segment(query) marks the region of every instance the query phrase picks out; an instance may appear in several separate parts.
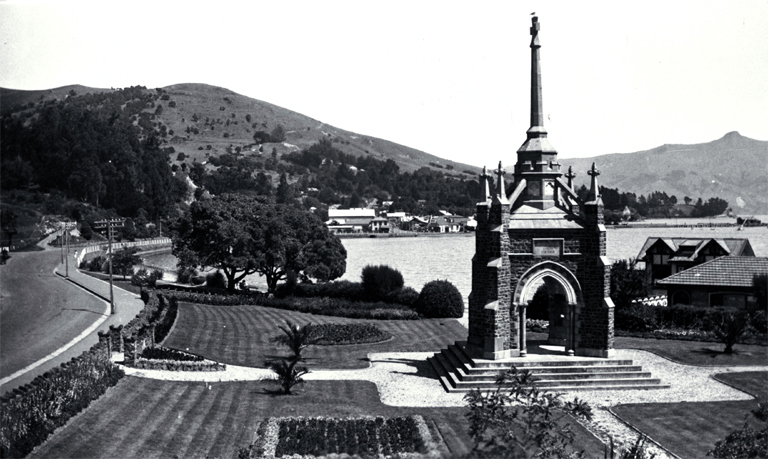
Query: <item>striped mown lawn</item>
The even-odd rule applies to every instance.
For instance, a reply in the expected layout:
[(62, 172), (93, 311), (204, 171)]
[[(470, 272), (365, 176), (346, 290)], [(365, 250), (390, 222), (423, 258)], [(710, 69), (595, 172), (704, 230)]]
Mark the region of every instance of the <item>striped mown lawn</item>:
[(466, 340), (467, 330), (454, 319), (430, 319), (409, 321), (353, 319), (309, 314), (257, 306), (212, 306), (196, 304), (180, 303), (178, 319), (164, 346), (189, 351), (223, 363), (245, 366), (265, 367), (265, 360), (287, 355), (287, 350), (269, 342), (270, 337), (281, 333), (276, 324), (284, 324), (286, 319), (298, 324), (313, 323), (373, 323), (394, 337), (382, 343), (333, 346), (312, 346), (305, 353), (308, 367), (318, 369), (343, 369), (364, 368), (368, 366), (367, 353), (380, 352), (437, 352), (458, 340)]
[(258, 382), (231, 382), (207, 384), (195, 382), (170, 382), (128, 376), (56, 433), (28, 457), (35, 458), (170, 458), (237, 457), (238, 449), (253, 442), (258, 423), (268, 417), (297, 416), (327, 416), (336, 417), (372, 415), (393, 416), (422, 415), (435, 435), (444, 439), (443, 452), (447, 457), (458, 457), (470, 451), (472, 443), (467, 433), (468, 425), (464, 417), (465, 408), (402, 408), (383, 405), (379, 400), (377, 389), (373, 383), (361, 381), (310, 381), (293, 396), (277, 396), (266, 393), (263, 384)]
[[(732, 431), (743, 427), (746, 415), (758, 406), (756, 400), (749, 401), (735, 401), (692, 403), (657, 403), (620, 405), (613, 408), (614, 412), (637, 429), (648, 435), (681, 458), (702, 458), (714, 448), (715, 442), (724, 439), (726, 435)], [(716, 375), (721, 379), (731, 385), (754, 395), (768, 397), (768, 372), (746, 372)]]

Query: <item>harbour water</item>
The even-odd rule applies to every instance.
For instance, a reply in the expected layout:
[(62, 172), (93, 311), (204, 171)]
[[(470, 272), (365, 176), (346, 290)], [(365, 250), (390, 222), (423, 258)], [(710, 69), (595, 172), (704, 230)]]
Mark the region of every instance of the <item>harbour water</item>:
[[(466, 300), (471, 290), (471, 260), (474, 254), (475, 240), (473, 233), (455, 235), (390, 238), (386, 237), (341, 239), (347, 251), (347, 270), (342, 280), (359, 281), (363, 266), (385, 264), (399, 270), (403, 275), (406, 285), (419, 291), (426, 282), (437, 279), (446, 279), (455, 284)], [(735, 227), (701, 228), (629, 228), (607, 229), (607, 256), (612, 260), (636, 257), (647, 237), (737, 238), (748, 238), (757, 256), (768, 257), (768, 227), (745, 228), (741, 230)], [(169, 272), (175, 272), (176, 259), (168, 252), (146, 255), (145, 265), (161, 268)], [(257, 276), (250, 276), (247, 280), (248, 284), (264, 289), (266, 284)], [(169, 275), (165, 279), (173, 279), (175, 275)]]

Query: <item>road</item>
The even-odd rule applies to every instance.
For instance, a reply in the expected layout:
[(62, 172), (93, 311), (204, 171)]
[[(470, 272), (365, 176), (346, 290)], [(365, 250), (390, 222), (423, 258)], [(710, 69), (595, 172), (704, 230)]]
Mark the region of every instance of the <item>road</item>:
[[(60, 254), (57, 249), (35, 252), (14, 252), (6, 265), (0, 265), (0, 394), (31, 381), (34, 377), (78, 355), (98, 342), (97, 331), (106, 331), (110, 324), (126, 324), (142, 308), (142, 302), (133, 294), (115, 288), (117, 314), (109, 316), (109, 305), (103, 298), (109, 298), (109, 285), (78, 272), (74, 267), (75, 260), (70, 256), (69, 275), (80, 286), (54, 273), (57, 267), (60, 274), (65, 274), (65, 269), (60, 264)], [(98, 294), (101, 298), (86, 290), (83, 286)]]

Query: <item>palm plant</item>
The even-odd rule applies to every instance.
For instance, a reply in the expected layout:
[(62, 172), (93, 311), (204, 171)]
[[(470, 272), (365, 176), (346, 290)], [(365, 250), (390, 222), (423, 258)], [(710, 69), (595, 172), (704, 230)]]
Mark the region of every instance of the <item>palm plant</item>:
[(293, 323), (289, 320), (286, 320), (286, 326), (278, 325), (283, 334), (271, 338), (269, 342), (282, 344), (288, 347), (293, 352), (293, 356), (288, 359), (297, 362), (302, 360), (301, 353), (309, 346), (315, 344), (319, 341), (319, 336), (315, 333), (311, 323), (301, 326)]
[(750, 325), (749, 315), (744, 311), (730, 311), (721, 315), (718, 320), (713, 321), (712, 326), (715, 336), (725, 345), (724, 354), (733, 354), (733, 347), (749, 329)]
[(288, 361), (284, 360), (276, 360), (269, 363), (269, 367), (276, 375), (276, 377), (270, 378), (264, 378), (263, 380), (270, 383), (281, 386), (281, 393), (285, 395), (290, 395), (293, 387), (304, 383), (302, 376), (309, 373), (308, 368), (301, 366), (297, 366), (297, 360)]

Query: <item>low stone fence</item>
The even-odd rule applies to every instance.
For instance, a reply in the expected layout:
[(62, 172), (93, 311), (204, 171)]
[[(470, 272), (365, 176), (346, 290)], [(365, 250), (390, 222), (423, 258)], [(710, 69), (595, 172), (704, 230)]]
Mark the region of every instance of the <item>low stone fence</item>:
[[(170, 245), (172, 242), (170, 238), (164, 237), (158, 238), (134, 241), (118, 242), (113, 242), (112, 246), (112, 250), (115, 251), (125, 247), (138, 247), (162, 245)], [(102, 251), (106, 252), (108, 249), (108, 243), (99, 243), (101, 244), (87, 246), (82, 249), (75, 252), (75, 256), (78, 267), (82, 262), (82, 261), (87, 254)]]

